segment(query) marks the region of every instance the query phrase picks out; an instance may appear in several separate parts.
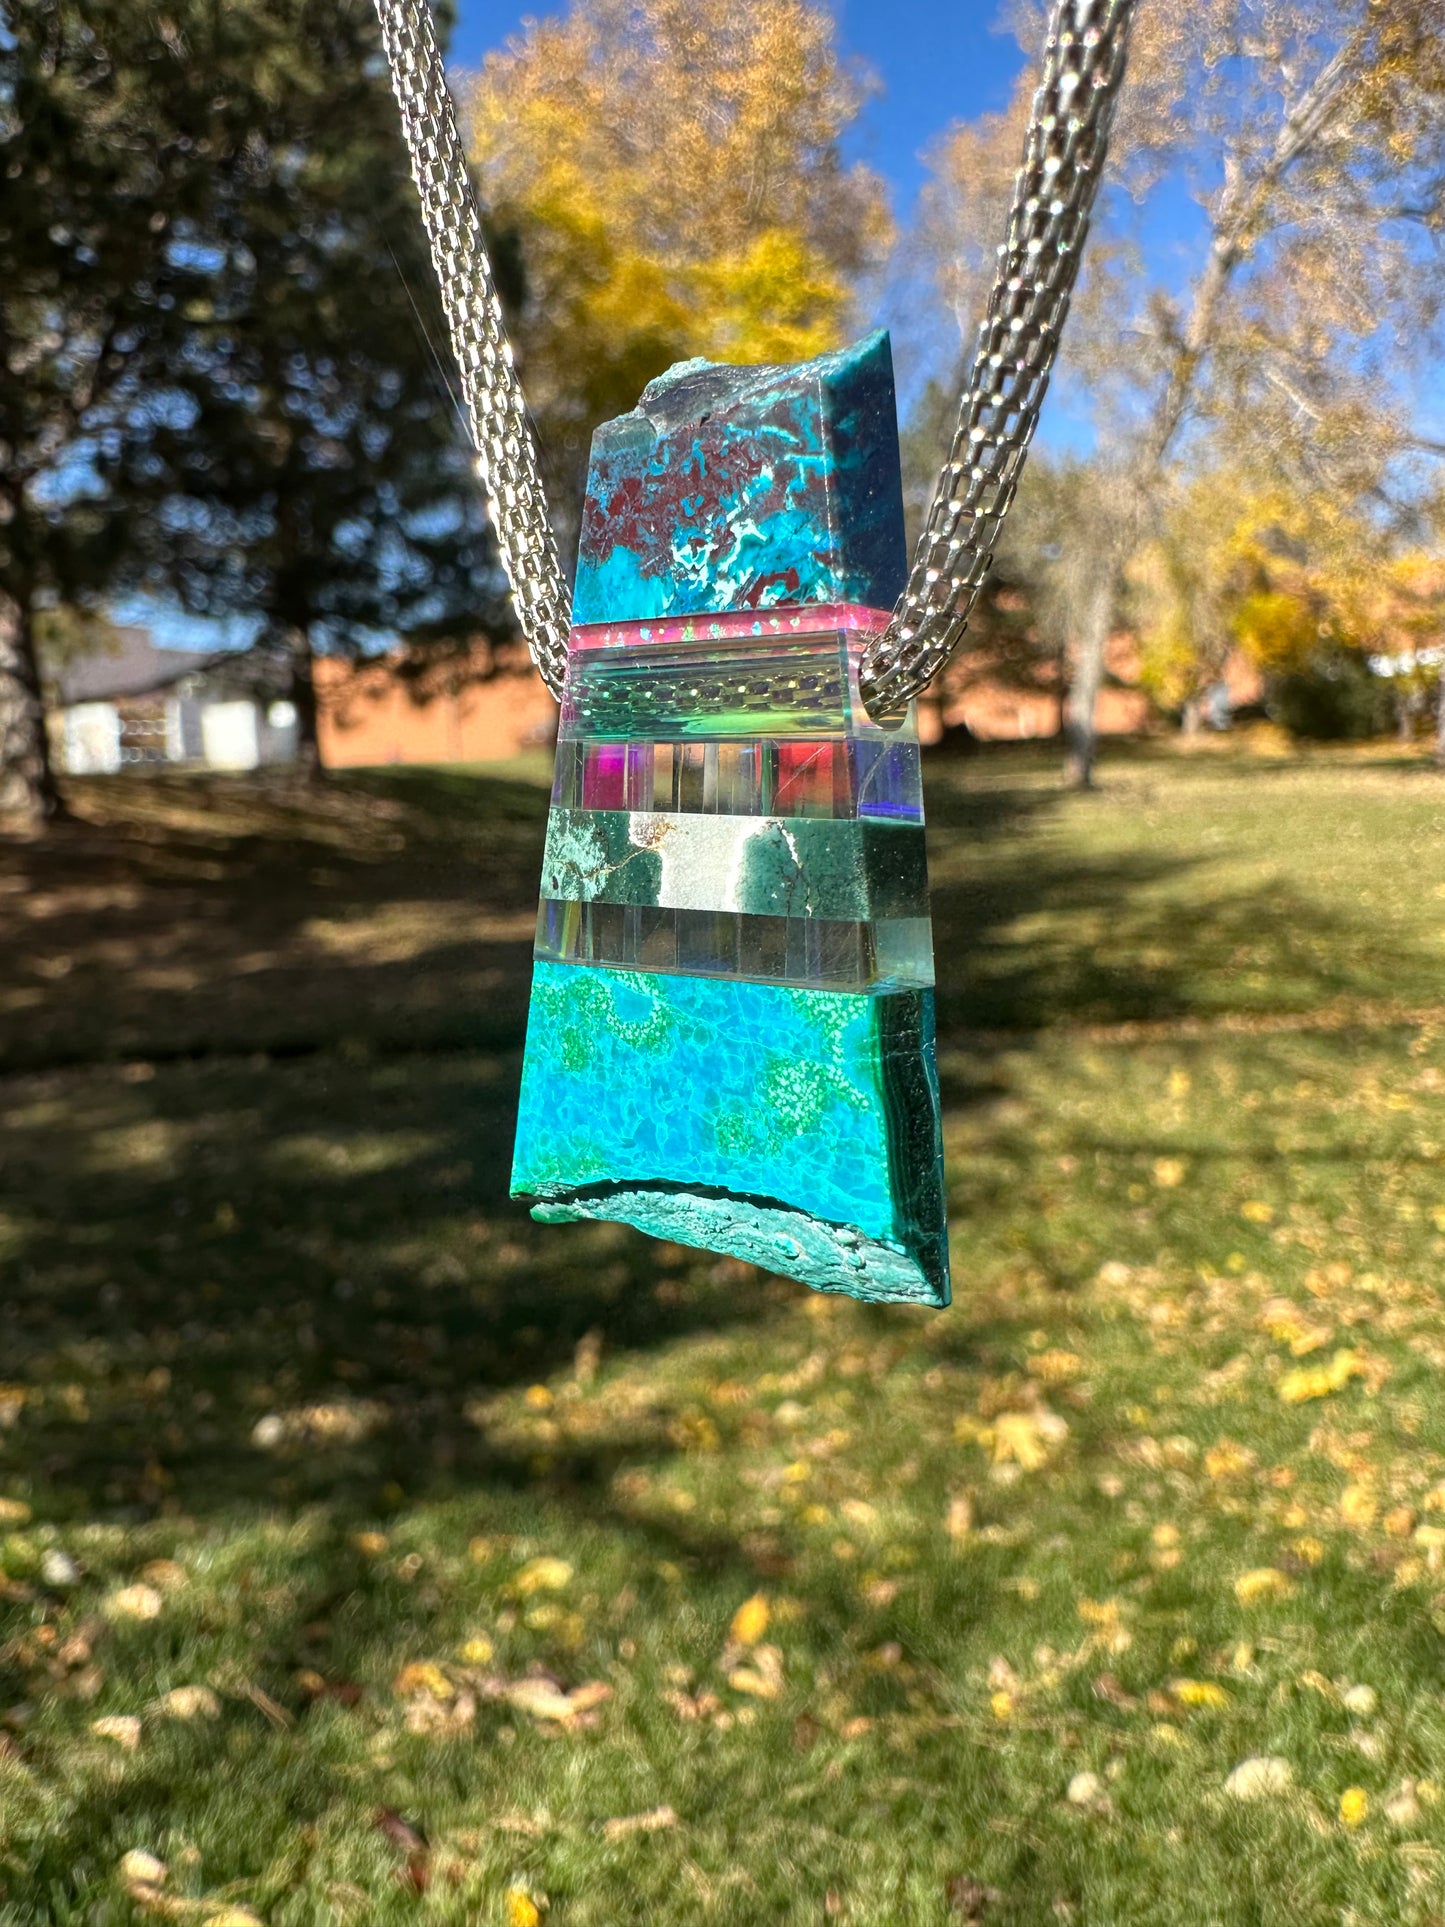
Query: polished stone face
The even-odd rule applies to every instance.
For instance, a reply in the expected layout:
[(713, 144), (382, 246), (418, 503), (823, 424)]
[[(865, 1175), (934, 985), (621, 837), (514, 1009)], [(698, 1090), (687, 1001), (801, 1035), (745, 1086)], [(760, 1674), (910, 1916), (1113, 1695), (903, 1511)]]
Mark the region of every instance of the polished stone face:
[(933, 1028), (933, 966), (916, 734), (910, 714), (875, 723), (858, 696), (860, 658), (902, 580), (904, 555), (891, 370), (885, 336), (794, 370), (681, 367), (650, 387), (638, 412), (597, 432), (543, 876), (513, 1192), (538, 1198), (537, 1217), (614, 1219), (865, 1298), (947, 1303), (948, 1265)]
[(635, 412), (598, 428), (592, 448), (574, 597), (574, 621), (591, 624), (727, 609), (850, 603), (888, 610), (902, 590), (906, 574), (894, 387), (888, 337), (877, 332), (852, 347), (795, 367), (737, 367), (699, 362), (681, 363), (647, 387)]

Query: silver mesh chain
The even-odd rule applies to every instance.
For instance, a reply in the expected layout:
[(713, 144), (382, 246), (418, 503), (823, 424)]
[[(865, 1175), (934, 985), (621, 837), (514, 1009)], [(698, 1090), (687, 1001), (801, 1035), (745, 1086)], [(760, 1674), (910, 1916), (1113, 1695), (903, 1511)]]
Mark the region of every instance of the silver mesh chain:
[[(886, 631), (870, 646), (862, 666), (862, 689), (871, 711), (892, 710), (924, 690), (944, 668), (961, 641), (1020, 477), (1053, 365), (1105, 160), (1109, 130), (1123, 73), (1134, 0), (1056, 0), (997, 273), (961, 405), (958, 429), (914, 556), (911, 575)], [(375, 0), (472, 427), (503, 560), (532, 655), (553, 694), (561, 693), (570, 608), (516, 372), (482, 239), (480, 221), (427, 0)]]
[(432, 256), (499, 551), (529, 651), (550, 691), (560, 699), (566, 664), (571, 599), (560, 564), (521, 389), (481, 231), (480, 216), (427, 0), (375, 0)]

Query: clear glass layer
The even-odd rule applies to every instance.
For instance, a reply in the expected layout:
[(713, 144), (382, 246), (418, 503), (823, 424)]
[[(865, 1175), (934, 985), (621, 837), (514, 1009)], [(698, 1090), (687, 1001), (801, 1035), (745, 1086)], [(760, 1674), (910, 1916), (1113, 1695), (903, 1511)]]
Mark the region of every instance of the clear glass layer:
[(927, 916), (858, 920), (747, 914), (739, 912), (651, 907), (594, 900), (585, 902), (546, 899), (539, 908), (535, 956), (546, 961), (678, 974), (739, 977), (758, 982), (868, 992), (931, 987), (934, 980), (930, 922)]

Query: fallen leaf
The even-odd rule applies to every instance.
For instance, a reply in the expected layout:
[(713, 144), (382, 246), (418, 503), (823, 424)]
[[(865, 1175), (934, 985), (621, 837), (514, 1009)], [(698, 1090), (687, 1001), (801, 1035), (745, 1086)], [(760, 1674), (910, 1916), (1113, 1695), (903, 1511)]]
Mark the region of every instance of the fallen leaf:
[(1369, 1795), (1364, 1788), (1353, 1786), (1346, 1789), (1341, 1795), (1338, 1812), (1341, 1823), (1351, 1829), (1359, 1827), (1368, 1816), (1370, 1809)]
[(439, 1702), (445, 1702), (454, 1698), (457, 1688), (440, 1668), (432, 1662), (419, 1661), (408, 1663), (401, 1668), (393, 1682), (394, 1690), (398, 1696), (406, 1698), (424, 1695)]
[(141, 1882), (155, 1886), (163, 1885), (168, 1877), (168, 1867), (158, 1857), (143, 1850), (131, 1849), (123, 1855), (119, 1863), (119, 1871), (123, 1880)]
[(142, 1730), (141, 1720), (135, 1716), (112, 1715), (99, 1718), (92, 1722), (90, 1730), (99, 1737), (113, 1741), (127, 1751), (133, 1751), (139, 1746)]
[(1092, 1690), (1096, 1697), (1123, 1710), (1131, 1710), (1138, 1706), (1138, 1699), (1123, 1689), (1115, 1676), (1110, 1673), (1105, 1673), (1096, 1677), (1092, 1683)]
[(1283, 1374), (1277, 1387), (1279, 1397), (1286, 1403), (1297, 1403), (1324, 1397), (1341, 1390), (1354, 1378), (1368, 1376), (1366, 1366), (1357, 1351), (1349, 1348), (1338, 1349), (1328, 1365), (1299, 1369)]
[(164, 1593), (182, 1590), (189, 1584), (189, 1576), (185, 1568), (177, 1561), (165, 1558), (158, 1558), (148, 1562), (141, 1568), (140, 1579)]
[(1230, 1702), (1228, 1693), (1220, 1686), (1213, 1682), (1188, 1679), (1179, 1679), (1172, 1682), (1170, 1690), (1174, 1698), (1181, 1704), (1192, 1708), (1217, 1710), (1228, 1706)]
[(951, 1910), (966, 1922), (976, 1922), (982, 1920), (988, 1908), (1000, 1902), (1003, 1897), (1001, 1891), (964, 1875), (957, 1875), (948, 1879), (945, 1885), (945, 1899)]
[(0, 1496), (0, 1526), (11, 1528), (19, 1528), (29, 1523), (33, 1515), (31, 1507), (23, 1501)]
[(167, 1716), (185, 1721), (219, 1718), (222, 1710), (219, 1699), (211, 1689), (203, 1685), (191, 1685), (176, 1688), (165, 1694), (157, 1704), (157, 1710)]
[(1234, 1580), (1234, 1591), (1241, 1604), (1253, 1605), (1278, 1601), (1290, 1597), (1294, 1589), (1287, 1575), (1274, 1566), (1249, 1570), (1241, 1574)]
[(1070, 1779), (1066, 1792), (1066, 1801), (1072, 1806), (1089, 1809), (1101, 1807), (1108, 1800), (1103, 1780), (1094, 1772), (1085, 1770), (1077, 1773)]
[(588, 1683), (569, 1693), (545, 1678), (529, 1678), (512, 1682), (507, 1686), (505, 1696), (514, 1707), (536, 1719), (568, 1724), (602, 1704), (612, 1695), (612, 1688), (601, 1681)]
[(394, 1808), (380, 1807), (373, 1814), (373, 1822), (378, 1831), (405, 1856), (405, 1867), (397, 1870), (397, 1878), (418, 1893), (425, 1892), (429, 1885), (429, 1846), (424, 1836)]
[(956, 1494), (949, 1500), (945, 1523), (947, 1534), (954, 1544), (962, 1544), (968, 1537), (972, 1528), (972, 1507), (967, 1494)]
[(740, 1646), (753, 1646), (762, 1639), (768, 1628), (770, 1617), (769, 1601), (763, 1594), (758, 1593), (745, 1600), (733, 1616), (730, 1627), (730, 1638)]
[(104, 1609), (110, 1616), (140, 1621), (148, 1621), (157, 1618), (163, 1609), (163, 1602), (160, 1592), (150, 1585), (136, 1584), (116, 1590), (104, 1601)]
[(727, 1676), (727, 1683), (734, 1691), (753, 1697), (768, 1700), (778, 1698), (783, 1689), (784, 1680), (781, 1653), (776, 1646), (760, 1645), (753, 1650), (751, 1665), (734, 1668)]
[(1339, 1509), (1341, 1522), (1352, 1529), (1365, 1530), (1374, 1524), (1378, 1511), (1378, 1501), (1374, 1489), (1366, 1483), (1354, 1482), (1344, 1488), (1340, 1496)]
[(1156, 1186), (1163, 1188), (1176, 1188), (1183, 1183), (1186, 1172), (1186, 1166), (1182, 1160), (1175, 1158), (1160, 1158), (1155, 1160), (1153, 1167), (1153, 1176)]
[(530, 1560), (519, 1569), (512, 1582), (514, 1591), (524, 1597), (539, 1591), (558, 1591), (567, 1587), (573, 1576), (573, 1566), (561, 1558), (543, 1555)]
[(1293, 1784), (1293, 1772), (1289, 1761), (1279, 1756), (1253, 1756), (1240, 1763), (1227, 1778), (1224, 1785), (1225, 1792), (1236, 1799), (1251, 1800), (1278, 1796), (1287, 1792)]
[(677, 1813), (668, 1805), (662, 1805), (645, 1812), (611, 1819), (605, 1822), (603, 1828), (604, 1836), (610, 1841), (616, 1841), (637, 1833), (650, 1833), (678, 1825)]
[(508, 1927), (538, 1927), (541, 1917), (541, 1911), (532, 1896), (522, 1889), (512, 1888), (507, 1891), (506, 1904)]
[(999, 1413), (993, 1422), (992, 1458), (995, 1464), (1016, 1463), (1026, 1472), (1040, 1469), (1047, 1461), (1050, 1447), (1067, 1437), (1067, 1424), (1053, 1413), (1041, 1409), (1037, 1411)]

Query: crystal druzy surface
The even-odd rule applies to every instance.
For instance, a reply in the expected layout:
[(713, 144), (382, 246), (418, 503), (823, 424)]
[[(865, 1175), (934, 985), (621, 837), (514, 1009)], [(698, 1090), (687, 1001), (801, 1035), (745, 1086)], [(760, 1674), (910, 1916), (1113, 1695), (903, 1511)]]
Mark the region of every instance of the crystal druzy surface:
[(916, 733), (911, 714), (874, 723), (858, 696), (858, 664), (903, 579), (904, 552), (891, 368), (886, 337), (872, 336), (855, 348), (791, 370), (683, 365), (648, 388), (638, 411), (600, 429), (594, 441), (543, 881), (512, 1190), (538, 1199), (534, 1216), (618, 1220), (863, 1297), (947, 1303), (948, 1274), (932, 1005), (933, 968)]

